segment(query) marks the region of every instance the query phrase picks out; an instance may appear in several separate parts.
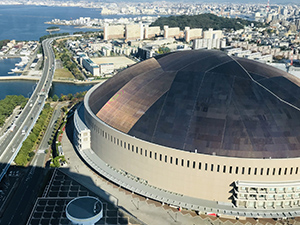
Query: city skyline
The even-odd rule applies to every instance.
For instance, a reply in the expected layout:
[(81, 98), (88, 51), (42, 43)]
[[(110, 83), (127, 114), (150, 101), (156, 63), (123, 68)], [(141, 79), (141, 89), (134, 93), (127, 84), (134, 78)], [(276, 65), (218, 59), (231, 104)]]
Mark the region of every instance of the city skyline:
[[(238, 0), (202, 0), (198, 1), (194, 0), (179, 0), (175, 1), (167, 0), (161, 2), (154, 0), (136, 0), (128, 1), (130, 0), (125, 1), (121, 0), (102, 0), (104, 1), (96, 0), (91, 1), (83, 0), (84, 1), (74, 0), (69, 1), (67, 0), (56, 0), (48, 1), (38, 0), (34, 1), (24, 0), (16, 0), (12, 1), (6, 0), (1, 0), (0, 4), (6, 4), (10, 5), (17, 4), (28, 4), (26, 5), (34, 4), (40, 2), (46, 4), (51, 5), (54, 3), (86, 3), (90, 4), (95, 3), (162, 3), (166, 2), (179, 3), (187, 3), (208, 4), (212, 3), (221, 4), (263, 4), (268, 4), (267, 0), (262, 1), (256, 0), (251, 1), (247, 0), (242, 2)], [(275, 4), (285, 5), (288, 4), (299, 4), (299, 0), (272, 0), (268, 2), (270, 5)]]

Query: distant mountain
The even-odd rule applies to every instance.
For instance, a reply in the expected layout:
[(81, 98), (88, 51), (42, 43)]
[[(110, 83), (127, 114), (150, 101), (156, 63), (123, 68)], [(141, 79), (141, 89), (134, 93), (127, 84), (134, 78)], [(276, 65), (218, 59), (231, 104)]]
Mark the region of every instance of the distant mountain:
[(213, 14), (202, 14), (198, 15), (189, 16), (185, 15), (179, 16), (161, 17), (159, 18), (149, 26), (160, 26), (162, 30), (164, 25), (168, 25), (170, 27), (178, 27), (182, 30), (187, 26), (191, 28), (201, 28), (205, 30), (209, 28), (217, 29), (217, 30), (225, 28), (229, 29), (233, 29), (236, 30), (241, 29), (245, 26), (250, 25), (252, 22), (256, 27), (260, 27), (264, 25), (263, 24), (258, 22), (250, 21), (239, 18), (234, 19), (228, 18), (219, 17)]

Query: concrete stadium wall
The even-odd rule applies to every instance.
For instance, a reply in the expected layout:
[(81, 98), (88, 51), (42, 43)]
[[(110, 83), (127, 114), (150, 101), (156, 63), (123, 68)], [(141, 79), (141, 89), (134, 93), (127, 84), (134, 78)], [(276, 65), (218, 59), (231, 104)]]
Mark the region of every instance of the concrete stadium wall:
[[(88, 93), (85, 100), (85, 120), (88, 126), (91, 130), (91, 147), (99, 157), (114, 168), (125, 171), (137, 177), (144, 179), (151, 185), (188, 196), (215, 201), (230, 203), (232, 195), (232, 184), (236, 181), (271, 182), (294, 181), (299, 180), (300, 174), (297, 169), (300, 165), (300, 158), (288, 159), (251, 159), (226, 157), (189, 152), (157, 145), (125, 134), (107, 125), (94, 115), (87, 104)], [(178, 165), (176, 165), (176, 159), (178, 159)], [(248, 174), (250, 167), (251, 169), (250, 174)], [(201, 169), (198, 168), (201, 163)], [(273, 169), (275, 172), (273, 176)], [(279, 170), (281, 171), (279, 176)]]

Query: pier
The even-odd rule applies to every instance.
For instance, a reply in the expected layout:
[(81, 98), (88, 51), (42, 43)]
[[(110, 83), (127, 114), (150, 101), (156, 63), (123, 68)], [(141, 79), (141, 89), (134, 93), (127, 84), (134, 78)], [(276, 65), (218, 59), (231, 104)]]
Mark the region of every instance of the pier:
[(55, 32), (60, 31), (60, 28), (58, 27), (49, 27), (51, 28), (47, 28), (46, 31), (50, 33), (48, 34), (51, 34), (51, 32)]

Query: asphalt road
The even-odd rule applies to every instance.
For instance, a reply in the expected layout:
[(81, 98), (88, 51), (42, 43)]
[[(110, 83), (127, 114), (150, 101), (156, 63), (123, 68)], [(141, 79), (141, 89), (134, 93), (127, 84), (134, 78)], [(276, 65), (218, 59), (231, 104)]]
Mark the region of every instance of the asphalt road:
[[(54, 71), (54, 63), (55, 57), (51, 45), (52, 39), (48, 39), (42, 42), (44, 53), (44, 65), (43, 72), (41, 78), (28, 102), (19, 117), (15, 122), (15, 125), (12, 125), (14, 128), (5, 138), (0, 145), (0, 173), (1, 171), (0, 180), (1, 180), (6, 172), (10, 164), (14, 159), (17, 154), (17, 152), (20, 148), (23, 141), (29, 133), (31, 129), (36, 121), (43, 107), (48, 94), (51, 87)], [(26, 134), (22, 134), (23, 128), (24, 130)]]
[(45, 134), (41, 142), (39, 149), (39, 151), (45, 151), (49, 146), (48, 141), (50, 140), (51, 136), (52, 133), (55, 126), (55, 124), (61, 113), (61, 108), (59, 107), (55, 109), (52, 115), (51, 119), (47, 128), (45, 132)]

